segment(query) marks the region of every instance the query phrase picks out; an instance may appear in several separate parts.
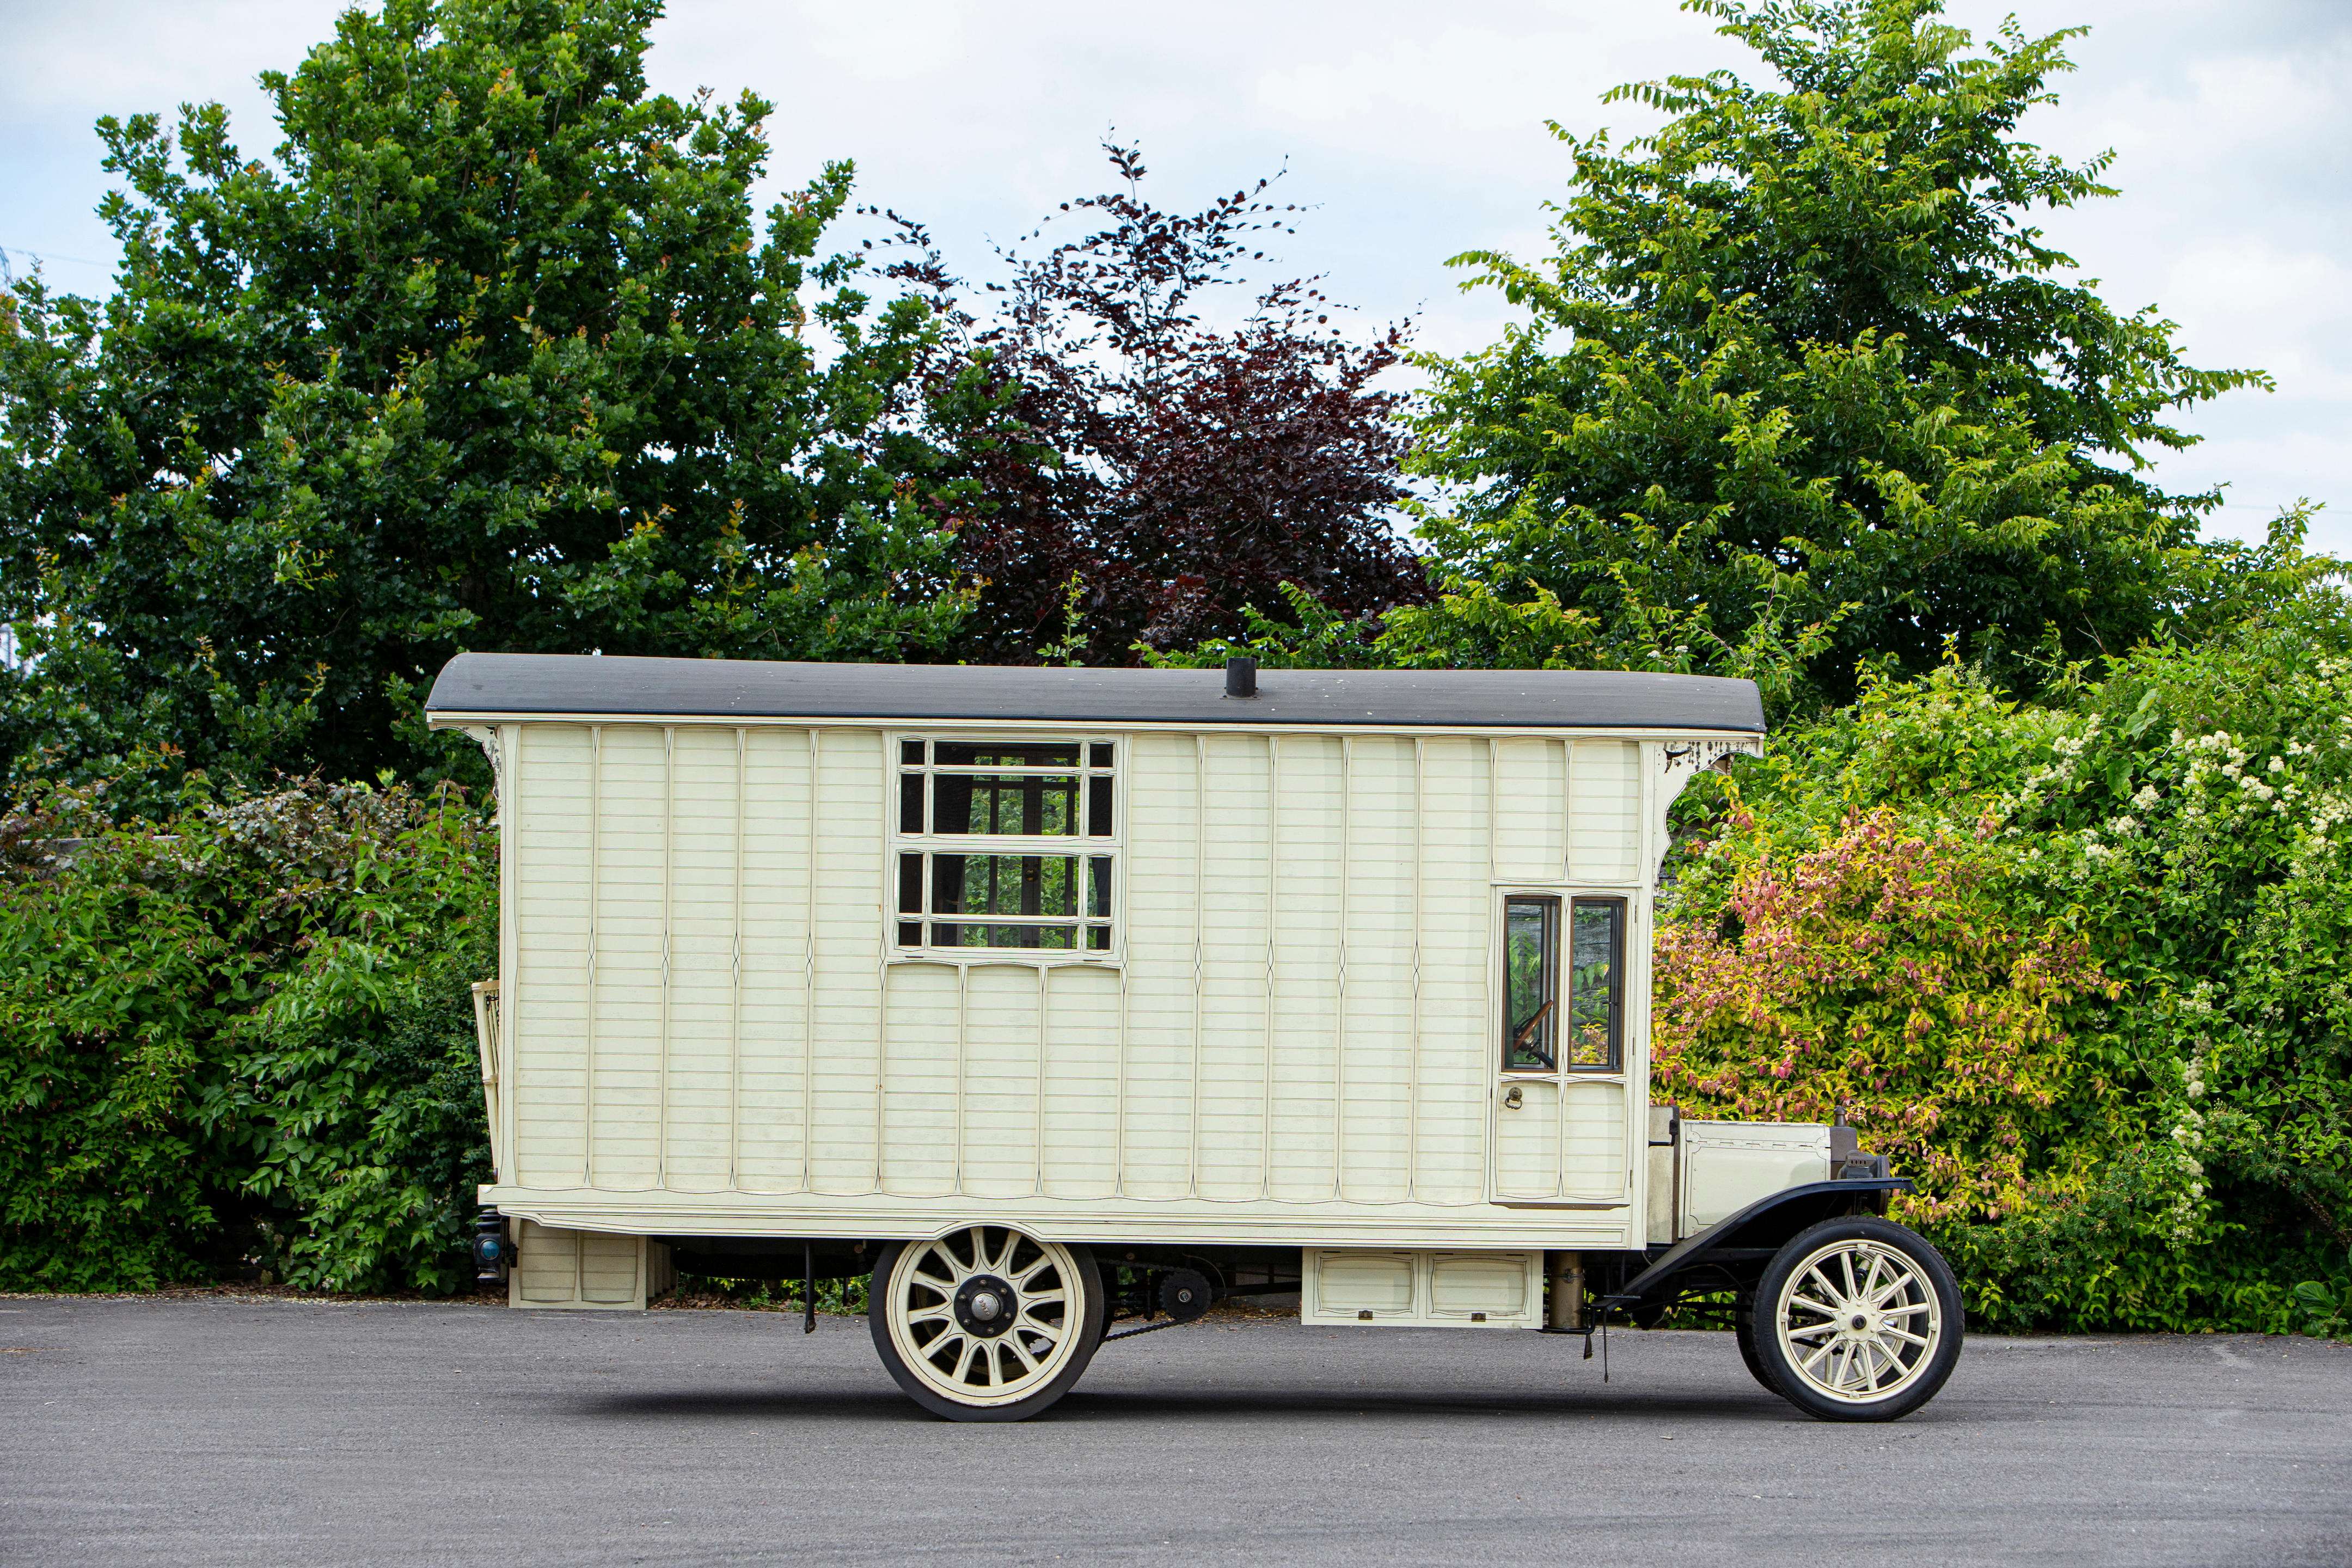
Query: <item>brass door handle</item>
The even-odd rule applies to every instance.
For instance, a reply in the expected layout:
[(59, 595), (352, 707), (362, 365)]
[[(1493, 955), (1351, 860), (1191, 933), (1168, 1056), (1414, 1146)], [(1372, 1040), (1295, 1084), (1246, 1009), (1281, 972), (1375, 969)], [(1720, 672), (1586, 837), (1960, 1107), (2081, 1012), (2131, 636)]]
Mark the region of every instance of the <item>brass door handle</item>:
[(1516, 1085), (1507, 1089), (1503, 1099), (1503, 1104), (1506, 1109), (1517, 1110), (1521, 1108), (1523, 1103), (1523, 1092), (1521, 1088)]

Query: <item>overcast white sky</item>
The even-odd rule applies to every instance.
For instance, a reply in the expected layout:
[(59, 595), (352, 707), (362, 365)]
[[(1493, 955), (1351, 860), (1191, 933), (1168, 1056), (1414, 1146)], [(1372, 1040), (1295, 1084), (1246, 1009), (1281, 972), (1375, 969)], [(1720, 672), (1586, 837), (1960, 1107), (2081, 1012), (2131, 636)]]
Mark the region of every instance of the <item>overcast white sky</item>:
[[(754, 88), (773, 100), (774, 183), (796, 183), (828, 157), (855, 158), (863, 196), (924, 218), (967, 268), (1066, 197), (1102, 185), (1097, 142), (1109, 127), (1142, 142), (1162, 203), (1190, 205), (1286, 163), (1286, 198), (1315, 205), (1284, 250), (1286, 271), (1327, 274), (1331, 293), (1376, 320), (1413, 316), (1425, 346), (1455, 351), (1491, 340), (1507, 312), (1491, 294), (1460, 295), (1444, 258), (1469, 247), (1539, 248), (1543, 201), (1559, 192), (1567, 161), (1541, 121), (1641, 130), (1633, 110), (1598, 103), (1610, 84), (1738, 61), (1741, 55), (1669, 0), (1458, 0), (1444, 5), (1347, 0), (1108, 6), (1066, 1), (674, 0), (649, 63), (660, 89)], [(2114, 147), (2121, 198), (2051, 219), (2050, 231), (2120, 307), (2157, 304), (2177, 321), (2195, 363), (2269, 369), (2279, 391), (2236, 394), (2191, 418), (2205, 443), (2159, 468), (2172, 487), (2229, 486), (2218, 531), (2256, 537), (2277, 508), (2300, 497), (2333, 503), (2314, 531), (2318, 547), (2352, 553), (2352, 9), (2346, 0), (1951, 0), (1951, 16), (1982, 34), (2012, 9), (2033, 32), (2087, 23), (2061, 103), (2028, 122), (2031, 136), (2072, 157)], [(0, 0), (0, 247), (19, 269), (37, 253), (56, 287), (103, 292), (114, 250), (90, 211), (104, 190), (93, 119), (213, 98), (227, 104), (242, 147), (264, 154), (277, 139), (255, 73), (291, 64), (330, 28), (337, 0)]]

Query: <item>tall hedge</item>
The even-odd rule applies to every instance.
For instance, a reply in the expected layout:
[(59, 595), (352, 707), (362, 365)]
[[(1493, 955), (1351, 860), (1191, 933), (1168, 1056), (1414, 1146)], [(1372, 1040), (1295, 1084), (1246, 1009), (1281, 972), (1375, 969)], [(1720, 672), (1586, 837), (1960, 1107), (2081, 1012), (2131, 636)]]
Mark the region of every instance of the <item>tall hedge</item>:
[(240, 798), (213, 798), (198, 781), (163, 819), (110, 823), (102, 795), (52, 793), (0, 822), (0, 1289), (136, 1289), (255, 1268), (292, 1284), (326, 1289), (447, 1290), (463, 1281), (474, 1184), (488, 1175), (469, 983), (495, 971), (495, 841), (459, 795), (308, 783)]
[(2075, 675), (2049, 707), (2013, 704), (1954, 664), (1916, 681), (1871, 686), (1855, 706), (1776, 742), (1729, 784), (1710, 828), (1685, 848), (1658, 948), (1658, 1087), (1689, 1106), (1759, 1117), (1824, 1118), (1846, 1103), (1865, 1148), (1889, 1153), (1923, 1185), (1902, 1207), (1955, 1254), (1976, 1314), (1994, 1323), (2091, 1329), (2285, 1329), (2347, 1300), (2352, 1275), (2352, 627), (2336, 595), (2315, 591), (2198, 647), (2142, 650), (2095, 682)]

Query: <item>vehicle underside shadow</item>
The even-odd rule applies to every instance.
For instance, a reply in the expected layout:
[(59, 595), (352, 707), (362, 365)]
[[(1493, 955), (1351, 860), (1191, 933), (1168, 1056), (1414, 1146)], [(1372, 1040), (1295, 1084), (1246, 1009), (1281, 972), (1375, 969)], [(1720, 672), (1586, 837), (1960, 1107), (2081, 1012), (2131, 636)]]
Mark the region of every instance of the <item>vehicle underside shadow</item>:
[[(1261, 1387), (1232, 1392), (1074, 1392), (1032, 1420), (1040, 1422), (1145, 1423), (1169, 1419), (1358, 1418), (1370, 1415), (1406, 1421), (1468, 1416), (1550, 1420), (1570, 1417), (1698, 1417), (1777, 1427), (1810, 1425), (1802, 1415), (1761, 1392), (1709, 1394), (1648, 1392), (1631, 1386), (1612, 1389), (1506, 1392), (1485, 1395)], [(741, 1420), (813, 1422), (931, 1423), (937, 1421), (896, 1390), (887, 1387), (860, 1392), (716, 1389), (614, 1394), (551, 1401), (569, 1415), (590, 1420), (722, 1422)], [(1911, 1422), (1934, 1419), (1924, 1412)]]
[(1776, 1397), (1736, 1392), (1705, 1395), (1643, 1392), (1636, 1388), (1582, 1391), (1528, 1390), (1486, 1394), (1261, 1388), (1227, 1392), (1138, 1393), (1088, 1392), (1082, 1387), (1063, 1400), (1051, 1414), (1054, 1418), (1092, 1421), (1159, 1420), (1170, 1417), (1356, 1416), (1373, 1415), (1401, 1419), (1475, 1416), (1550, 1419), (1570, 1416), (1696, 1415), (1780, 1426), (1805, 1419)]

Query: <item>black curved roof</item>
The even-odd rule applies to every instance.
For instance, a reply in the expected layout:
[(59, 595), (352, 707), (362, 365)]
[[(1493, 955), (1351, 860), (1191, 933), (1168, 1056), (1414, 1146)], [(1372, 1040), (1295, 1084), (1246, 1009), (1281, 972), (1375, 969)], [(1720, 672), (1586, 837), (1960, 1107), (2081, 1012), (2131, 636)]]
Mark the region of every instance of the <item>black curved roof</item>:
[(1255, 698), (1227, 698), (1223, 671), (774, 662), (620, 657), (467, 653), (455, 658), (441, 670), (425, 706), (432, 718), (551, 715), (671, 716), (737, 720), (1024, 721), (1076, 723), (1276, 724), (1665, 729), (1761, 733), (1765, 724), (1757, 687), (1744, 679), (1618, 671), (1261, 670)]

